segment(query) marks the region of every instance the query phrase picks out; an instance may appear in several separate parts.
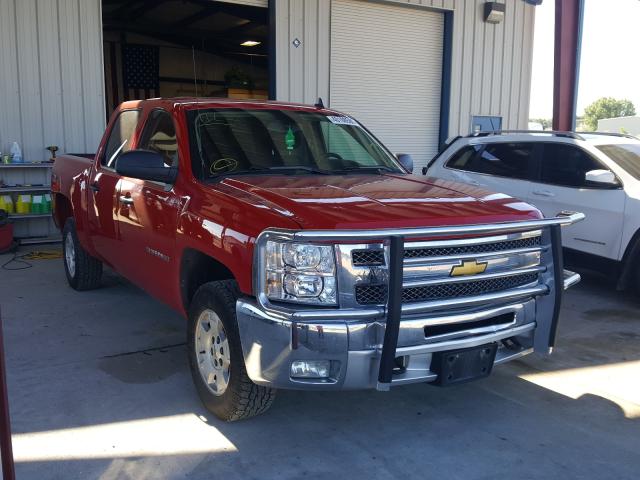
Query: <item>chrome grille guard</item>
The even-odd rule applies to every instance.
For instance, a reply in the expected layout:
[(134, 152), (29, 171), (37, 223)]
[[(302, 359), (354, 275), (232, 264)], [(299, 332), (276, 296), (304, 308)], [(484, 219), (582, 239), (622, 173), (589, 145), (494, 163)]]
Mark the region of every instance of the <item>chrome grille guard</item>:
[(477, 224), (431, 227), (424, 227), (393, 229), (361, 230), (309, 230), (291, 231), (291, 240), (320, 241), (353, 240), (371, 240), (384, 239), (395, 236), (402, 237), (406, 239), (462, 235), (471, 235), (488, 233), (492, 234), (516, 232), (554, 226), (568, 226), (585, 219), (584, 213), (570, 212), (562, 212), (558, 217), (533, 220), (487, 224)]
[[(386, 307), (383, 311), (386, 317), (385, 330), (380, 359), (378, 379), (378, 390), (386, 390), (390, 388), (395, 361), (396, 349), (401, 318), (403, 311), (411, 311), (411, 307), (403, 309), (402, 301), (405, 240), (490, 234), (501, 234), (548, 228), (550, 233), (554, 270), (555, 297), (551, 334), (551, 347), (555, 342), (555, 334), (564, 286), (576, 284), (579, 279), (577, 273), (565, 278), (562, 258), (561, 227), (568, 226), (583, 220), (586, 215), (576, 212), (562, 212), (557, 217), (534, 220), (480, 224), (428, 227), (383, 229), (373, 230), (306, 230), (296, 231), (281, 229), (267, 229), (258, 236), (254, 253), (254, 289), (256, 296), (262, 307), (274, 314), (294, 320), (336, 317), (375, 318), (381, 310), (369, 309), (365, 313), (335, 309), (311, 309), (303, 312), (273, 307), (264, 294), (263, 266), (264, 262), (264, 246), (267, 240), (274, 237), (290, 241), (314, 241), (336, 243), (340, 241), (383, 241), (389, 246), (389, 260), (388, 297)], [(540, 288), (530, 288), (530, 294), (541, 294)]]

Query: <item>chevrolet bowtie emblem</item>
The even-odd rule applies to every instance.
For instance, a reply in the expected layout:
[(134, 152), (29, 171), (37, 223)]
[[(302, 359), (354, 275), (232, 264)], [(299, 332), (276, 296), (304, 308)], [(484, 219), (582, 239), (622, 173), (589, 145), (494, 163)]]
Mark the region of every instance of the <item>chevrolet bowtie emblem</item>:
[(479, 274), (484, 272), (487, 267), (487, 263), (479, 263), (474, 260), (470, 261), (464, 261), (461, 265), (453, 267), (450, 272), (450, 276), (467, 276)]

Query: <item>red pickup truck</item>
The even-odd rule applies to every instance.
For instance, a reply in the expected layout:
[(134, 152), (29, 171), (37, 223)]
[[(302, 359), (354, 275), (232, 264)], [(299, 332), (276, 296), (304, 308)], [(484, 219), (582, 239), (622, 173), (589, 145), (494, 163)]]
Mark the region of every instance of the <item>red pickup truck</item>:
[(560, 227), (582, 219), (582, 213), (567, 213), (545, 220), (537, 209), (511, 197), (440, 180), (411, 175), (411, 156), (393, 154), (353, 117), (318, 106), (210, 99), (156, 99), (126, 102), (114, 112), (96, 155), (60, 155), (53, 168), (52, 183), (55, 222), (63, 232), (64, 264), (69, 284), (78, 291), (98, 287), (105, 264), (188, 318), (188, 356), (196, 388), (205, 406), (220, 418), (231, 421), (261, 413), (269, 407), (278, 388), (324, 390), (375, 388), (379, 390), (415, 382), (449, 385), (487, 376), (495, 365), (534, 351), (547, 354), (554, 344), (562, 291), (580, 278), (562, 269)]

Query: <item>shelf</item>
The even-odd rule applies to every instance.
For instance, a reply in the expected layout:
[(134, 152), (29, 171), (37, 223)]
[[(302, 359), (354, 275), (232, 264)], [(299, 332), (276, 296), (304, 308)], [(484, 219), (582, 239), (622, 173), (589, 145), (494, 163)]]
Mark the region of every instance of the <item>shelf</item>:
[(6, 168), (7, 169), (35, 168), (50, 168), (53, 166), (53, 162), (43, 163), (10, 163), (8, 164), (0, 163), (0, 169)]
[(49, 217), (49, 218), (53, 217), (51, 212), (47, 213), (37, 214), (9, 214), (9, 219), (13, 219), (15, 220), (19, 219), (40, 218), (45, 218)]
[(24, 238), (18, 239), (21, 245), (45, 244), (46, 243), (58, 243), (62, 241), (62, 237), (58, 235), (57, 236), (41, 237), (34, 237)]
[(0, 187), (0, 195), (7, 193), (33, 192), (51, 192), (50, 187), (46, 186), (24, 186), (20, 187)]

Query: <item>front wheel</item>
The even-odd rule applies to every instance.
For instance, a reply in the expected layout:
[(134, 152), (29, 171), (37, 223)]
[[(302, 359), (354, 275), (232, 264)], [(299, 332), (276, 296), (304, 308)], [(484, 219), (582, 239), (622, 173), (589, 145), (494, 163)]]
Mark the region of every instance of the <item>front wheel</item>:
[(188, 350), (190, 368), (197, 391), (205, 407), (219, 418), (226, 421), (234, 421), (254, 416), (265, 412), (271, 405), (275, 397), (276, 389), (255, 385), (247, 375), (242, 350), (236, 318), (235, 307), (238, 294), (237, 282), (227, 280), (207, 283), (200, 287), (194, 297), (189, 311)]
[(100, 286), (103, 266), (101, 262), (86, 252), (80, 244), (76, 231), (75, 222), (72, 218), (68, 218), (65, 223), (63, 230), (63, 254), (66, 277), (70, 286), (77, 290), (87, 290), (94, 289)]

